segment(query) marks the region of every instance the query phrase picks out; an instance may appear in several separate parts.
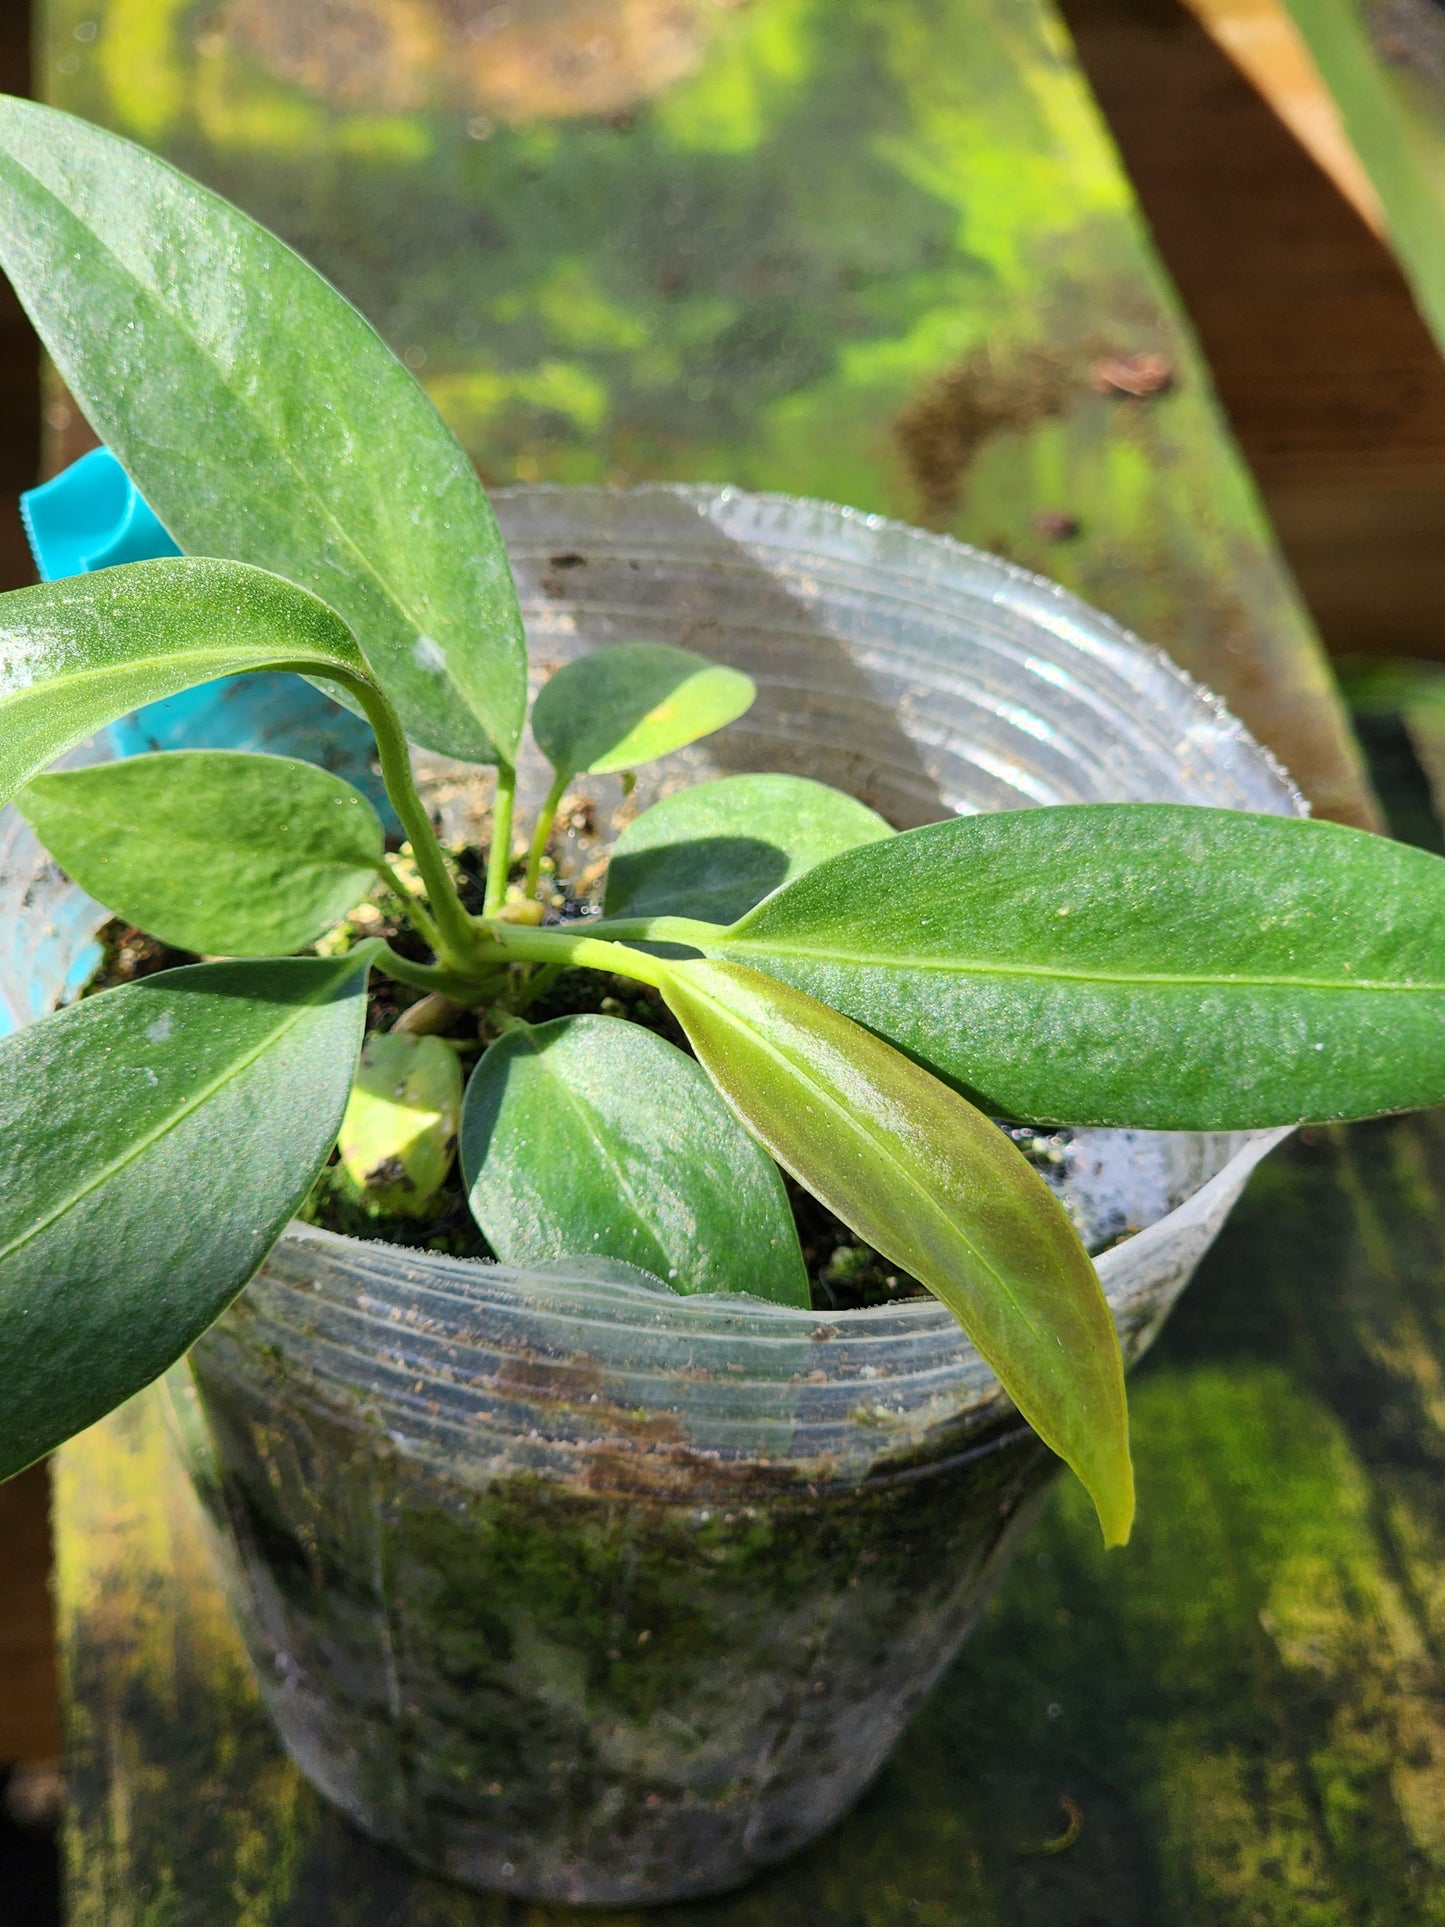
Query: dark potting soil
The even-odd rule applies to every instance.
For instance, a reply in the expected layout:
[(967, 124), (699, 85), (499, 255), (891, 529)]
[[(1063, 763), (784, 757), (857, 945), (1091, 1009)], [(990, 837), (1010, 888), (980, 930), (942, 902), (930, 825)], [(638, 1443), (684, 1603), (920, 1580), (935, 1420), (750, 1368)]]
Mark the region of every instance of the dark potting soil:
[[(801, 1242), (815, 1309), (835, 1311), (892, 1302), (923, 1293), (923, 1287), (864, 1244), (826, 1208), (784, 1174)], [(319, 1180), (300, 1216), (306, 1221), (346, 1235), (370, 1238), (467, 1258), (490, 1259), (495, 1255), (468, 1210), (459, 1166), (454, 1164), (430, 1217), (418, 1220), (376, 1213), (357, 1199), (334, 1160)], [(576, 1014), (603, 1014), (637, 1022), (691, 1054), (686, 1037), (657, 992), (633, 980), (580, 970), (563, 972), (526, 1011), (528, 1022), (539, 1023)], [(491, 1038), (486, 1022), (469, 1013), (440, 1032), (457, 1046), (465, 1080)], [(370, 1028), (386, 1028), (388, 1015), (375, 1007), (383, 1000), (394, 1009), (398, 992), (412, 1002), (404, 988), (381, 979), (369, 1018)]]

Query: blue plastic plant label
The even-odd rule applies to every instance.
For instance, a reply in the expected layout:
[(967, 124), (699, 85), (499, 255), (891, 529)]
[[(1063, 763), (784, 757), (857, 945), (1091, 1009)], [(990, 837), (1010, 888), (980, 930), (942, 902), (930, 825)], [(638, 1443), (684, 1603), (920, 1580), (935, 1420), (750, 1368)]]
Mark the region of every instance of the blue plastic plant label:
[(21, 494), (21, 514), (40, 577), (49, 582), (119, 564), (177, 556), (182, 553), (115, 456), (105, 447), (96, 447), (45, 484)]
[[(372, 766), (374, 750), (369, 727), (294, 675), (257, 674), (217, 680), (147, 706), (111, 726), (106, 739), (117, 757), (197, 746), (267, 751), (308, 760), (347, 777), (370, 796), (391, 824), (391, 808)], [(118, 565), (179, 556), (182, 552), (115, 455), (103, 445), (90, 451), (49, 481), (21, 495), (21, 515), (41, 580), (49, 582)]]

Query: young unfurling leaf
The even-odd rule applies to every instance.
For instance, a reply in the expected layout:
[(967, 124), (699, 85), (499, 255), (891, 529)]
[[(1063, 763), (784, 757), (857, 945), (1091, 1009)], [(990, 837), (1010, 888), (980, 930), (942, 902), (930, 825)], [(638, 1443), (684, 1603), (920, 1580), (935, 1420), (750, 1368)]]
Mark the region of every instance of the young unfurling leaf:
[(668, 965), (662, 989), (708, 1072), (746, 1126), (793, 1176), (879, 1252), (920, 1280), (952, 1311), (1026, 1419), (1078, 1475), (1093, 1499), (1107, 1545), (1127, 1542), (1134, 1506), (1122, 1361), (1118, 1338), (1096, 1274), (1061, 1205), (1006, 1135), (967, 1102), (868, 1032), (788, 986), (740, 965), (698, 961)]
[(533, 1264), (593, 1253), (637, 1265), (684, 1293), (740, 1291), (806, 1308), (809, 1288), (787, 1197), (776, 1167), (734, 1119), (694, 1060), (649, 1030), (613, 1018), (586, 1015), (510, 1029), (488, 1050), (471, 1081), (464, 1106), (461, 1153), (473, 1213), (499, 1257), (518, 1264)]
[(225, 675), (266, 668), (298, 669), (315, 676), (340, 675), (354, 682), (365, 677), (365, 667), (348, 629), (337, 615), (307, 591), (258, 569), (227, 561), (173, 559), (128, 565), (0, 595), (0, 805), (9, 800), (26, 781), (70, 748), (131, 709)]
[(894, 835), (884, 818), (843, 792), (807, 779), (781, 774), (745, 774), (715, 780), (666, 795), (627, 826), (617, 840), (608, 870), (605, 911), (609, 917), (677, 916), (722, 924), (733, 923), (772, 891), (840, 851)]
[(1425, 851), (1334, 824), (1161, 803), (1059, 807), (981, 815), (927, 826), (833, 858), (764, 902), (708, 947), (709, 954), (759, 968), (854, 1018), (973, 1095), (992, 1113), (1033, 1121), (1215, 1131), (1375, 1114), (1445, 1101), (1445, 861)]
[(173, 947), (216, 956), (269, 956), (300, 950), (343, 916), (372, 886), (385, 849), (381, 823), (371, 803), (347, 782), (306, 762), (279, 757), (199, 750), (155, 753), (37, 777), (19, 794), (19, 806), (50, 853), (81, 886), (114, 913)]
[(745, 713), (755, 699), (755, 684), (740, 672), (679, 648), (639, 641), (611, 646), (580, 656), (557, 671), (538, 693), (531, 718), (534, 738), (562, 782), (579, 773), (601, 773), (629, 769), (657, 759), (715, 731)]
[(286, 245), (227, 202), (125, 139), (41, 105), (0, 100), (0, 261), (73, 394), (172, 535), (185, 551), (259, 564), (313, 590), (346, 619), (414, 741), (469, 761), (514, 760), (525, 713), (526, 671), (521, 619), (501, 538), (475, 470), (417, 382), (352, 305)]
[(361, 1038), (371, 945), (342, 958), (193, 966), (95, 996), (0, 1041), (0, 1404), (0, 1479), (8, 1477), (148, 1383), (176, 1359), (221, 1312), (260, 1264), (327, 1157), (342, 1115)]

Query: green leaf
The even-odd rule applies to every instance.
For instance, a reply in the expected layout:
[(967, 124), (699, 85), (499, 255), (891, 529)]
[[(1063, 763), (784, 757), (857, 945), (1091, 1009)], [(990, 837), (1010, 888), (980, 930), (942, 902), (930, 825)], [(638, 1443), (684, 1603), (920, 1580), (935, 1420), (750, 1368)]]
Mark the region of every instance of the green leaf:
[(1134, 1506), (1122, 1361), (1115, 1328), (1092, 1264), (1056, 1198), (1004, 1133), (959, 1096), (851, 1021), (752, 969), (703, 961), (669, 964), (662, 989), (708, 1072), (746, 1126), (793, 1176), (874, 1248), (925, 1284), (953, 1313), (1030, 1425), (1077, 1473), (1094, 1502), (1107, 1545), (1127, 1542)]
[(260, 1264), (327, 1157), (342, 1115), (361, 1037), (372, 945), (339, 959), (193, 966), (89, 998), (0, 1042), (0, 1350), (0, 1477), (8, 1477), (134, 1393), (172, 1363), (222, 1311)]
[(624, 1260), (664, 1279), (679, 1293), (741, 1292), (805, 1308), (810, 1296), (793, 1219), (777, 1169), (719, 1101), (704, 1073), (684, 1052), (638, 1025), (607, 1017), (585, 1015), (511, 1029), (486, 1052), (469, 1085), (463, 1112), (461, 1152), (472, 1212), (500, 1258), (518, 1264), (544, 1263), (579, 1253)]
[(606, 647), (574, 659), (555, 672), (538, 694), (533, 708), (532, 731), (539, 748), (563, 780), (579, 773), (603, 773), (629, 769), (657, 759), (723, 727), (745, 713), (755, 699), (756, 687), (747, 675), (679, 648), (639, 641)]
[(37, 777), (19, 794), (18, 805), (47, 849), (76, 882), (113, 912), (174, 947), (219, 956), (270, 956), (302, 949), (351, 909), (373, 884), (385, 850), (382, 826), (372, 804), (346, 781), (307, 762), (272, 756), (198, 750), (156, 753)]
[(1172, 805), (1089, 805), (989, 814), (932, 825), (834, 857), (759, 906), (706, 950), (761, 969), (851, 1016), (971, 1094), (990, 1112), (1030, 1121), (1220, 1131), (1404, 1110), (1445, 1100), (1445, 859), (1362, 832), (1327, 823)]
[(725, 924), (736, 921), (770, 892), (845, 849), (891, 837), (894, 832), (882, 817), (845, 793), (808, 779), (774, 774), (725, 777), (668, 795), (637, 817), (617, 838), (608, 873), (605, 910), (610, 918), (674, 915)]
[(462, 1078), (456, 1051), (438, 1037), (396, 1030), (367, 1037), (339, 1136), (340, 1161), (356, 1195), (375, 1211), (419, 1218), (429, 1214), (453, 1164), (462, 1100)]
[(74, 118), (25, 101), (0, 100), (0, 261), (79, 404), (183, 549), (260, 564), (312, 589), (345, 617), (416, 742), (471, 761), (514, 760), (525, 711), (526, 661), (520, 615), (500, 536), (477, 475), (419, 385), (352, 306), (289, 248), (223, 200), (133, 144)]
[(0, 805), (56, 757), (127, 711), (218, 677), (251, 670), (285, 668), (361, 680), (366, 671), (351, 635), (337, 615), (306, 591), (258, 569), (221, 561), (173, 559), (117, 567), (0, 595)]

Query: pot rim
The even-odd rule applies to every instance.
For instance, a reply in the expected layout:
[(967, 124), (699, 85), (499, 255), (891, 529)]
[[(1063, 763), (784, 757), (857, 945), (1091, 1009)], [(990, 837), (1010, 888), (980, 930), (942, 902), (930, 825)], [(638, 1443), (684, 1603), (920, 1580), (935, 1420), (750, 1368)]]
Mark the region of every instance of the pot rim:
[(826, 498), (796, 495), (776, 490), (751, 490), (725, 483), (652, 481), (625, 485), (601, 483), (518, 483), (488, 489), (489, 500), (504, 507), (536, 501), (593, 499), (599, 502), (654, 497), (688, 502), (703, 519), (717, 519), (708, 512), (736, 504), (750, 509), (809, 510), (829, 518), (848, 530), (898, 536), (916, 557), (932, 553), (942, 560), (965, 563), (1015, 591), (994, 601), (1097, 655), (1099, 632), (1104, 631), (1123, 657), (1140, 655), (1208, 711), (1238, 747), (1275, 780), (1293, 814), (1311, 816), (1311, 805), (1282, 761), (1246, 726), (1216, 691), (1189, 673), (1168, 652), (1052, 578), (952, 536)]
[[(598, 1321), (586, 1314), (609, 1302), (637, 1310), (636, 1328), (654, 1333), (661, 1327), (697, 1325), (716, 1331), (720, 1316), (742, 1326), (754, 1318), (775, 1328), (769, 1333), (736, 1332), (735, 1337), (807, 1336), (819, 1328), (832, 1328), (851, 1339), (895, 1341), (936, 1328), (947, 1333), (962, 1332), (951, 1312), (932, 1294), (853, 1309), (823, 1310), (783, 1305), (746, 1293), (677, 1293), (664, 1284), (585, 1275), (586, 1257), (564, 1258), (546, 1267), (529, 1267), (390, 1245), (383, 1240), (359, 1238), (293, 1219), (278, 1242), (297, 1254), (308, 1246), (374, 1259), (389, 1252), (402, 1266), (424, 1270), (429, 1289), (445, 1291), (448, 1280), (460, 1287), (515, 1288), (534, 1310), (545, 1310), (549, 1319), (583, 1328)], [(1225, 1163), (1179, 1205), (1092, 1259), (1108, 1303), (1117, 1316), (1138, 1296), (1133, 1273), (1154, 1248), (1172, 1242), (1191, 1219), (1205, 1216), (1220, 1194), (1236, 1192), (1259, 1162), (1298, 1127), (1288, 1125), (1231, 1134), (1239, 1146)], [(570, 1317), (563, 1304), (576, 1299), (579, 1307)], [(608, 1318), (604, 1322), (612, 1326), (630, 1321)], [(544, 1307), (533, 1294), (549, 1294)], [(982, 1360), (966, 1338), (967, 1349)]]

